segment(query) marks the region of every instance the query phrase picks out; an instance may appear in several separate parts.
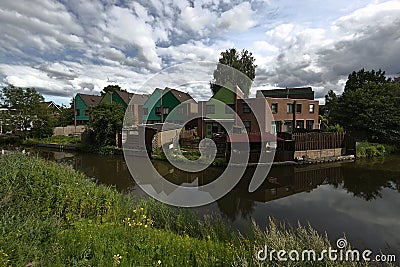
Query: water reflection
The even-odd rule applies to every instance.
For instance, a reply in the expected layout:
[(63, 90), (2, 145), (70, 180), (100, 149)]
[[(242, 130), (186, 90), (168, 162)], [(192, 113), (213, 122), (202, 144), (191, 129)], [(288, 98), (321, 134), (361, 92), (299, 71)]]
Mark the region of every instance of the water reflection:
[[(400, 155), (372, 160), (360, 160), (348, 163), (335, 163), (320, 165), (312, 165), (301, 167), (273, 167), (262, 184), (255, 192), (249, 193), (247, 189), (255, 168), (248, 168), (240, 182), (233, 190), (213, 204), (197, 209), (200, 214), (207, 214), (211, 212), (217, 212), (229, 220), (232, 226), (241, 229), (249, 225), (253, 218), (262, 228), (268, 224), (268, 216), (274, 217), (281, 221), (286, 221), (295, 226), (298, 221), (304, 225), (309, 223), (323, 235), (326, 231), (332, 240), (342, 236), (344, 232), (354, 246), (361, 248), (366, 248), (394, 253), (400, 257), (400, 215), (399, 211), (400, 201)], [(139, 186), (135, 185), (122, 156), (106, 156), (58, 152), (40, 151), (41, 156), (53, 160), (70, 165), (101, 183), (115, 186), (119, 190), (141, 196), (145, 195)], [(219, 176), (224, 170), (216, 167), (210, 167), (200, 173), (186, 173), (163, 161), (154, 161), (153, 163), (158, 172), (174, 184), (183, 184), (187, 186), (195, 181), (200, 185), (209, 183)]]

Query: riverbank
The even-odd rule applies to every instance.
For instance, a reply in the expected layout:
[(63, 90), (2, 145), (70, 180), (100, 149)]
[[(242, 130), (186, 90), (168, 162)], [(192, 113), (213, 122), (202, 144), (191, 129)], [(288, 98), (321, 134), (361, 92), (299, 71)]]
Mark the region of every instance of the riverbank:
[[(313, 249), (319, 251), (332, 247), (327, 238), (319, 235), (311, 228), (300, 227), (292, 229), (271, 221), (267, 230), (262, 231), (255, 226), (244, 236), (232, 231), (218, 218), (205, 217), (202, 221), (187, 210), (170, 208), (152, 200), (144, 201), (119, 193), (113, 188), (97, 185), (92, 182), (83, 175), (66, 166), (23, 155), (12, 154), (0, 157), (0, 212), (1, 216), (0, 227), (0, 265), (5, 266), (63, 266), (79, 265), (106, 266), (222, 266), (254, 266), (260, 263), (257, 259), (257, 250), (264, 248), (293, 250)], [(315, 266), (352, 266), (351, 262), (334, 262), (325, 259), (311, 263)], [(274, 266), (282, 265), (275, 258), (267, 264)], [(310, 265), (311, 262), (297, 262), (296, 265)]]

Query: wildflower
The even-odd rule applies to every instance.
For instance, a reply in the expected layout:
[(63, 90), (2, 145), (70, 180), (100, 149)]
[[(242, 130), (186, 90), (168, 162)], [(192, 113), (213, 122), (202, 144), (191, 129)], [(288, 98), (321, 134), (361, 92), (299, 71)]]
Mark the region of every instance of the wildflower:
[(161, 264), (161, 260), (158, 260), (157, 264), (158, 263), (159, 266)]

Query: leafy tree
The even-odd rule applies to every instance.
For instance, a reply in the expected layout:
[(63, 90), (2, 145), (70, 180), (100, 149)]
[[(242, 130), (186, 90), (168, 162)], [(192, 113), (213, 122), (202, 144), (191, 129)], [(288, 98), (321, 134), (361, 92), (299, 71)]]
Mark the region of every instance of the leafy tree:
[(349, 79), (346, 83), (345, 90), (342, 95), (336, 96), (331, 90), (326, 97), (326, 103), (329, 122), (333, 125), (338, 124), (351, 131), (361, 131), (367, 133), (370, 138), (374, 138), (381, 142), (387, 142), (391, 143), (400, 141), (400, 116), (398, 107), (400, 106), (400, 88), (398, 83), (392, 82), (390, 78), (383, 77), (385, 72), (366, 71), (363, 69), (349, 75)]
[(3, 106), (9, 109), (9, 115), (8, 120), (10, 123), (12, 130), (30, 131), (29, 135), (36, 137), (46, 137), (52, 135), (54, 125), (54, 121), (46, 105), (43, 105), (44, 97), (33, 88), (26, 88), (26, 89), (14, 87), (13, 85), (10, 85), (1, 89), (0, 100)]
[(122, 128), (123, 121), (124, 115), (124, 110), (121, 104), (113, 103), (102, 103), (92, 108), (91, 113), (91, 120), (88, 125), (93, 128), (97, 145), (101, 146), (116, 145), (116, 135)]
[(122, 89), (121, 88), (119, 85), (109, 85), (105, 87), (104, 87), (102, 91), (101, 92), (101, 96), (104, 96), (106, 93), (118, 91), (127, 91)]
[[(211, 89), (214, 95), (223, 85), (228, 84), (228, 82), (239, 86), (243, 92), (245, 97), (249, 97), (249, 91), (252, 83), (255, 77), (255, 70), (257, 66), (254, 64), (255, 60), (252, 53), (244, 49), (240, 52), (234, 48), (231, 48), (221, 53), (217, 67), (213, 74), (214, 78), (210, 84)], [(229, 66), (241, 72), (241, 74), (231, 69), (226, 67), (225, 65)]]

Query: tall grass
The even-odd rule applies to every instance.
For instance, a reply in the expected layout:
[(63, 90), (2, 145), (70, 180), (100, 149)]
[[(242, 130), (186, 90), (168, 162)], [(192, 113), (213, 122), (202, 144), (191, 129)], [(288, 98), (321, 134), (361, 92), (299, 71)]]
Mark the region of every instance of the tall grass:
[[(257, 251), (266, 245), (277, 250), (282, 249), (313, 249), (320, 251), (331, 246), (327, 237), (320, 236), (311, 227), (305, 228), (299, 225), (296, 229), (284, 226), (272, 220), (267, 229), (261, 230), (256, 225), (247, 237), (233, 231), (220, 220), (210, 217), (199, 220), (195, 214), (187, 210), (175, 209), (151, 200), (138, 200), (118, 192), (114, 188), (94, 184), (83, 175), (68, 167), (36, 158), (15, 154), (0, 157), (0, 262), (0, 266), (25, 266), (29, 264), (33, 266), (258, 266), (265, 264), (272, 266), (283, 265), (276, 259), (263, 263), (256, 260)], [(351, 262), (333, 262), (325, 260), (316, 262), (285, 262), (285, 265), (324, 266), (354, 266)]]

